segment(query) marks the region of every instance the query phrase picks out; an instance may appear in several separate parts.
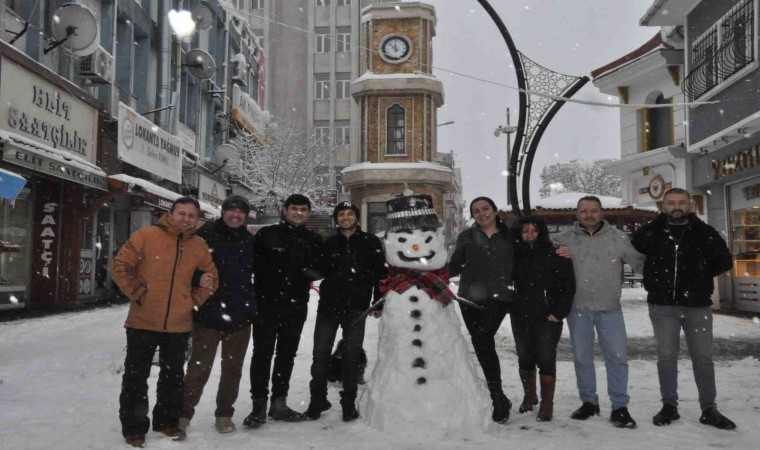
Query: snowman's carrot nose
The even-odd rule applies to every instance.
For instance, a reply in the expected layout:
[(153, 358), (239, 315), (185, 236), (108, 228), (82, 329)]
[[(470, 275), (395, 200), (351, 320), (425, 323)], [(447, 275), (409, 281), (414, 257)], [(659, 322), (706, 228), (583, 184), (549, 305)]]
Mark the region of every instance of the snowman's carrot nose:
[(413, 251), (419, 251), (419, 247), (420, 248), (418, 244), (413, 244), (412, 247)]

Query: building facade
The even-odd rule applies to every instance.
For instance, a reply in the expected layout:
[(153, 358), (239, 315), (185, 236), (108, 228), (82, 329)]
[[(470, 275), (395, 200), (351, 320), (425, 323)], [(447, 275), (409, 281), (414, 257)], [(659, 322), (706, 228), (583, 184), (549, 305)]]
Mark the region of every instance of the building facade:
[[(688, 106), (671, 108), (675, 140), (670, 145), (647, 152), (631, 152), (623, 139), (623, 159), (609, 168), (624, 177), (627, 172), (629, 185), (627, 201), (636, 202), (643, 195), (655, 196), (671, 185), (688, 189), (695, 197), (695, 209), (725, 237), (735, 261), (733, 271), (719, 277), (714, 301), (716, 306), (751, 312), (760, 312), (760, 180), (760, 108), (757, 101), (760, 90), (760, 65), (758, 57), (758, 0), (715, 1), (699, 0), (656, 0), (640, 20), (642, 26), (660, 27), (663, 45), (673, 43), (666, 36), (677, 36), (684, 43), (671, 49), (661, 48), (657, 57), (643, 56), (615, 70), (603, 70), (594, 81), (604, 92), (611, 93), (619, 85), (646, 86), (650, 79), (642, 72), (629, 71), (630, 81), (624, 81), (626, 67), (644, 66), (646, 62), (659, 59), (655, 86), (667, 85), (667, 74), (673, 74), (673, 86), (668, 85), (675, 103), (682, 101)], [(621, 114), (621, 133), (627, 136), (625, 129), (633, 120), (623, 120)], [(682, 57), (668, 53), (682, 48)], [(642, 185), (647, 176), (651, 177), (647, 186)], [(636, 145), (644, 145), (640, 139)]]
[[(193, 195), (201, 200), (203, 221), (219, 218), (221, 201), (231, 192), (246, 194), (246, 188), (230, 176), (217, 150), (245, 133), (253, 133), (265, 114), (257, 102), (263, 103), (263, 51), (254, 33), (216, 0), (83, 0), (75, 4), (62, 0), (33, 2), (5, 0), (0, 1), (0, 94), (3, 106), (0, 115), (0, 169), (23, 176), (26, 185), (14, 199), (3, 199), (0, 226), (0, 308), (64, 306), (111, 297), (118, 293), (109, 276), (111, 259), (132, 232), (157, 220), (180, 195)], [(168, 22), (171, 9), (197, 12), (202, 7), (204, 22), (195, 23), (197, 30), (186, 38), (179, 39)], [(78, 31), (74, 37), (62, 33), (70, 19)]]

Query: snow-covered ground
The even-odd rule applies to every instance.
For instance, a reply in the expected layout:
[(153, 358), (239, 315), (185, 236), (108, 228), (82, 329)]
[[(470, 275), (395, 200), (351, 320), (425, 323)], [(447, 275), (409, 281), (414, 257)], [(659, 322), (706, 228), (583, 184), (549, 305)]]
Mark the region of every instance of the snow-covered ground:
[[(680, 420), (668, 427), (654, 427), (650, 419), (660, 406), (655, 360), (651, 346), (652, 334), (642, 288), (623, 290), (627, 328), (636, 359), (630, 360), (630, 411), (639, 424), (638, 430), (619, 430), (608, 424), (609, 410), (603, 364), (597, 365), (602, 415), (584, 422), (571, 420), (568, 415), (579, 405), (566, 330), (561, 344), (554, 422), (537, 424), (535, 416), (514, 414), (506, 425), (492, 425), (486, 432), (467, 439), (452, 437), (433, 442), (374, 430), (360, 421), (345, 423), (341, 420), (337, 387), (330, 387), (329, 398), (334, 406), (317, 421), (295, 424), (272, 422), (253, 432), (239, 425), (250, 410), (247, 375), (243, 378), (235, 419), (239, 431), (228, 435), (217, 434), (213, 427), (214, 396), (219, 375), (217, 363), (185, 442), (177, 443), (150, 432), (145, 446), (156, 449), (280, 449), (303, 448), (326, 449), (449, 449), (474, 448), (565, 449), (596, 448), (637, 449), (758, 448), (760, 409), (760, 327), (758, 321), (715, 315), (715, 334), (720, 350), (716, 364), (719, 409), (739, 425), (736, 431), (721, 431), (698, 423), (699, 409), (689, 359), (680, 361)], [(97, 449), (124, 448), (117, 412), (125, 343), (123, 323), (128, 307), (117, 307), (0, 324), (0, 449)], [(316, 302), (312, 300), (291, 383), (289, 403), (294, 409), (304, 410), (308, 404), (308, 386)], [(505, 390), (515, 403), (522, 397), (508, 319), (500, 331), (499, 341)], [(369, 357), (368, 378), (376, 355), (377, 321), (369, 318), (365, 346)], [(154, 391), (158, 368), (154, 368), (149, 385)]]

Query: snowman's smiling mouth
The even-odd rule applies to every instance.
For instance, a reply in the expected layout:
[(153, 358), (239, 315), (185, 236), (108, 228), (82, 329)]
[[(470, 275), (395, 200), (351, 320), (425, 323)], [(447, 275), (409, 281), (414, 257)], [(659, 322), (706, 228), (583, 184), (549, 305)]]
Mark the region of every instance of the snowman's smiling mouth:
[(417, 257), (408, 257), (404, 255), (402, 251), (398, 251), (397, 254), (400, 259), (405, 262), (419, 261), (424, 259), (425, 260), (429, 260), (433, 258), (436, 254), (436, 252), (435, 251), (431, 251), (429, 255), (425, 256)]

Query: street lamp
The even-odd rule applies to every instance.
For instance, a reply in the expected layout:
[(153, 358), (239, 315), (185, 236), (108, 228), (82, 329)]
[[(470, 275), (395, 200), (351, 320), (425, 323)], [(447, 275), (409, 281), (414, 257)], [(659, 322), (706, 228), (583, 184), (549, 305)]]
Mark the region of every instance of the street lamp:
[(442, 124), (437, 124), (436, 127), (444, 126), (453, 124), (456, 122), (454, 121), (447, 121), (449, 122), (440, 123)]
[(494, 136), (498, 137), (502, 134), (506, 134), (507, 136), (506, 156), (507, 180), (507, 205), (511, 205), (511, 201), (509, 193), (509, 181), (511, 176), (513, 176), (510, 171), (510, 166), (511, 134), (517, 131), (517, 127), (510, 126), (510, 111), (508, 107), (506, 110), (506, 126), (499, 125), (494, 131)]

